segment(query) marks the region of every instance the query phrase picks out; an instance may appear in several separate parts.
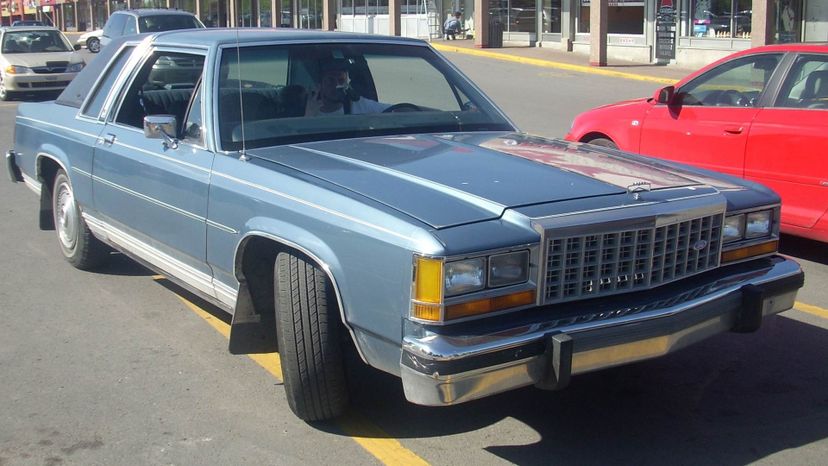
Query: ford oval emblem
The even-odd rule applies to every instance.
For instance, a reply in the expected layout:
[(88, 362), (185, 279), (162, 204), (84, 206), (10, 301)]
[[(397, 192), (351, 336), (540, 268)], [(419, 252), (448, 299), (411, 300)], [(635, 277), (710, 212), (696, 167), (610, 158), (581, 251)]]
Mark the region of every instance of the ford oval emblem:
[(697, 241), (692, 245), (692, 249), (696, 251), (700, 251), (707, 247), (708, 243), (706, 240), (701, 239)]

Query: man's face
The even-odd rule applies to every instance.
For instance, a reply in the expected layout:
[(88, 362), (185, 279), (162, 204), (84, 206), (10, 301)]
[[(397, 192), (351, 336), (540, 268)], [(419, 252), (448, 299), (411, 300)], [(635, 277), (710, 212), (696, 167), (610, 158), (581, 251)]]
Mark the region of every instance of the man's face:
[(321, 93), (324, 98), (330, 100), (339, 100), (339, 95), (337, 92), (337, 87), (348, 85), (348, 73), (345, 71), (329, 71), (323, 74), (321, 82)]

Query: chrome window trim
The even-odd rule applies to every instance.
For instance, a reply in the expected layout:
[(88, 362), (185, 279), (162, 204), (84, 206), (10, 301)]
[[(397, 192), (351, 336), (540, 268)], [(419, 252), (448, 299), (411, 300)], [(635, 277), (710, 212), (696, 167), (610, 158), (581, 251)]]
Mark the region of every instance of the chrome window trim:
[[(129, 53), (133, 53), (138, 44), (134, 42), (124, 42), (119, 49), (113, 54), (113, 58), (103, 72), (97, 78), (91, 87), (91, 92), (87, 95), (77, 113), (75, 118), (92, 122), (102, 122), (103, 111), (106, 107), (106, 103), (109, 98), (108, 94), (97, 116), (87, 115), (84, 113), (91, 103), (91, 98), (99, 92), (99, 87), (107, 74), (115, 64), (116, 60), (115, 57), (119, 57), (121, 53), (124, 53), (124, 49), (131, 47), (134, 49)], [(113, 82), (112, 88), (115, 88), (115, 84), (120, 80), (120, 76), (127, 70), (130, 59), (127, 60)], [(106, 91), (109, 94), (112, 94), (111, 89)]]

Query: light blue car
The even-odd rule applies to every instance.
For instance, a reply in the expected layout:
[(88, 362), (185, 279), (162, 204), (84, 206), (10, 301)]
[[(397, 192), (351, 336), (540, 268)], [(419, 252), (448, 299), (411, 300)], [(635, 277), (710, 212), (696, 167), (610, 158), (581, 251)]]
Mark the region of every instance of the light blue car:
[(772, 191), (743, 180), (603, 148), (525, 135), (473, 84), (426, 43), (419, 40), (310, 31), (218, 29), (167, 32), (113, 42), (71, 84), (56, 102), (20, 104), (16, 121), (14, 147), (5, 155), (12, 181), (23, 182), (40, 196), (40, 228), (55, 229), (63, 256), (76, 267), (90, 270), (105, 260), (114, 247), (233, 314), (230, 349), (237, 353), (280, 351), (289, 405), (301, 419), (318, 420), (339, 416), (349, 404), (346, 371), (358, 360), (401, 378), (407, 400), (424, 405), (451, 405), (531, 384), (546, 389), (564, 388), (572, 375), (660, 356), (724, 331), (756, 331), (766, 316), (791, 308), (804, 277), (797, 263), (778, 255), (779, 198)]

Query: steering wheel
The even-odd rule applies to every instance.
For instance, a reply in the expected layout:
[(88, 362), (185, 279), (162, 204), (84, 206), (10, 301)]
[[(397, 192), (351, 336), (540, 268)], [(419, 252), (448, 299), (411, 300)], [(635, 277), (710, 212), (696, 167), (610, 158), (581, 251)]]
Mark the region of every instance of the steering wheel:
[(422, 109), (416, 105), (411, 103), (403, 102), (392, 105), (384, 110), (382, 113), (403, 112), (411, 112), (422, 111)]
[(745, 95), (738, 91), (734, 90), (728, 90), (721, 92), (717, 99), (717, 106), (735, 106), (746, 107), (749, 103), (749, 99)]

